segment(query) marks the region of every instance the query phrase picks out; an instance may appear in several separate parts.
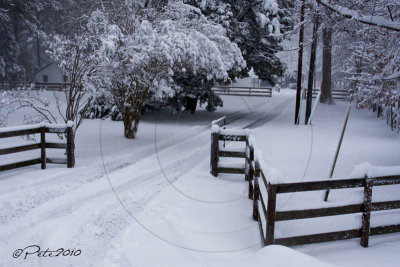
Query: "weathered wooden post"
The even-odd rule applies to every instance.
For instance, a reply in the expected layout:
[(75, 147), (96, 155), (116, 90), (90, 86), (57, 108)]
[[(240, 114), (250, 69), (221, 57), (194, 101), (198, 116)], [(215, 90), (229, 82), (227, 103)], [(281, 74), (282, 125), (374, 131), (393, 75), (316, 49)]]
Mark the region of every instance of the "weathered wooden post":
[(249, 152), (248, 154), (249, 148), (249, 142), (248, 138), (246, 138), (246, 142), (245, 155), (245, 181), (249, 181), (250, 164), (249, 157)]
[(216, 177), (218, 176), (218, 160), (219, 140), (219, 126), (217, 125), (212, 125), (211, 142), (210, 160), (211, 174)]
[(74, 135), (73, 124), (68, 122), (66, 130), (67, 138), (67, 147), (66, 151), (67, 155), (67, 167), (69, 168), (73, 168), (75, 164), (74, 150), (75, 146), (74, 141)]
[(266, 227), (266, 236), (265, 241), (266, 239), (266, 245), (270, 245), (274, 243), (274, 231), (275, 227), (276, 207), (276, 201), (277, 187), (276, 185), (272, 185), (269, 183), (267, 188), (268, 194), (267, 210)]
[(368, 247), (369, 238), (370, 230), (370, 219), (372, 204), (372, 193), (373, 179), (371, 179), (367, 177), (365, 177), (364, 198), (363, 208), (362, 223), (361, 236), (361, 240), (360, 244), (364, 247)]
[(254, 189), (253, 187), (254, 171), (252, 162), (254, 161), (254, 148), (251, 146), (249, 146), (249, 175), (248, 179), (249, 185), (249, 199), (253, 199)]
[(259, 162), (257, 160), (255, 163), (254, 183), (253, 205), (253, 219), (258, 221), (259, 215), (259, 184), (260, 170)]
[(46, 127), (44, 126), (42, 127), (41, 128), (40, 134), (41, 140), (41, 169), (46, 169), (46, 144), (45, 133)]

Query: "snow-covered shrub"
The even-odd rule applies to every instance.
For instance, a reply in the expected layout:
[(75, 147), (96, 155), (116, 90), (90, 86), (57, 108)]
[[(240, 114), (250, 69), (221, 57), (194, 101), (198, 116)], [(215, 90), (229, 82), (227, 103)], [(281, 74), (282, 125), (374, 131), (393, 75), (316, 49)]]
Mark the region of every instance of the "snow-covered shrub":
[(118, 107), (112, 102), (111, 98), (108, 97), (104, 95), (100, 95), (94, 99), (84, 114), (82, 114), (85, 118), (92, 119), (104, 119), (109, 118), (114, 121), (121, 121), (122, 119), (121, 114), (119, 111)]
[(400, 130), (399, 125), (400, 127), (400, 95), (399, 91), (395, 90), (378, 90), (375, 86), (371, 86), (363, 89), (357, 95), (357, 107), (361, 109), (364, 108), (368, 108), (373, 110), (373, 112), (377, 112), (377, 117), (385, 117), (387, 124), (393, 129), (397, 128), (398, 133)]
[(217, 95), (216, 95), (212, 92), (210, 92), (199, 99), (200, 101), (200, 106), (204, 104), (204, 103), (208, 103), (207, 104), (205, 109), (210, 112), (216, 111), (217, 107), (223, 107), (223, 102), (221, 98)]
[(245, 65), (240, 49), (226, 37), (225, 30), (220, 26), (207, 20), (200, 11), (179, 1), (172, 1), (155, 15), (153, 10), (141, 10), (142, 13), (125, 7), (133, 15), (123, 20), (113, 18), (99, 11), (93, 13), (94, 20), (98, 20), (99, 24), (94, 23), (90, 26), (101, 28), (96, 32), (102, 32), (100, 48), (97, 53), (99, 60), (99, 74), (97, 80), (101, 80), (103, 89), (108, 91), (121, 114), (124, 125), (124, 133), (126, 138), (134, 138), (137, 132), (140, 118), (146, 99), (150, 96), (154, 99), (172, 99), (177, 92), (184, 89), (183, 83), (177, 82), (176, 78), (181, 77), (188, 73), (192, 76), (196, 76), (200, 85), (194, 91), (205, 90), (201, 85), (212, 84), (212, 81), (229, 79), (228, 71), (244, 69)]

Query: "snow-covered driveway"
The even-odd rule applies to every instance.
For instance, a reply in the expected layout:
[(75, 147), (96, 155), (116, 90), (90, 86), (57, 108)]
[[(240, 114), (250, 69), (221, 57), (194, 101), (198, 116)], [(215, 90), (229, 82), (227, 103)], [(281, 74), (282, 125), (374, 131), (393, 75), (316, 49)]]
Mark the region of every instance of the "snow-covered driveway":
[[(205, 251), (224, 251), (260, 248), (257, 224), (250, 219), (251, 202), (247, 198), (247, 188), (242, 176), (226, 176), (216, 179), (209, 174), (209, 121), (193, 125), (169, 137), (157, 137), (162, 134), (163, 126), (156, 121), (153, 130), (145, 133), (152, 136), (147, 144), (142, 144), (137, 150), (111, 154), (105, 154), (103, 158), (69, 169), (58, 166), (43, 170), (33, 167), (6, 173), (0, 175), (0, 237), (1, 243), (0, 266), (98, 266), (104, 263), (107, 267), (111, 262), (121, 265), (121, 259), (126, 251), (117, 249), (120, 244), (133, 244), (119, 241), (126, 236), (128, 231), (133, 231), (135, 245), (146, 247), (145, 239), (159, 237), (158, 241), (179, 253), (185, 254), (185, 249)], [(293, 95), (284, 93), (262, 102), (269, 105), (264, 105), (247, 98), (240, 99), (243, 111), (227, 112), (230, 127), (241, 127), (253, 124), (265, 118), (265, 114), (273, 114), (282, 106), (293, 100)], [(24, 254), (15, 260), (12, 255), (15, 250), (24, 248), (30, 245), (38, 245), (43, 249), (55, 250), (59, 248), (82, 250), (81, 255), (64, 257), (38, 257), (32, 255), (23, 260)], [(131, 253), (140, 253), (142, 263), (151, 265), (151, 250), (146, 257), (141, 249), (133, 249)], [(104, 133), (110, 129), (104, 129), (100, 137), (105, 147), (111, 145)], [(177, 258), (178, 262), (184, 262), (184, 258)]]
[[(321, 260), (345, 266), (376, 266), (377, 260), (394, 267), (398, 261), (399, 233), (371, 238), (371, 246), (367, 250), (359, 247), (357, 239), (299, 247), (295, 250), (279, 246), (271, 246), (261, 249), (258, 225), (251, 218), (251, 202), (247, 197), (247, 185), (241, 175), (219, 175), (218, 179), (209, 174), (210, 121), (225, 115), (231, 128), (251, 127), (268, 165), (281, 170), (285, 181), (311, 180), (326, 177), (343, 120), (346, 103), (339, 103), (329, 107), (321, 106), (311, 128), (292, 125), (295, 91), (284, 90), (268, 99), (225, 97), (224, 108), (214, 113), (199, 112), (194, 115), (161, 116), (152, 114), (143, 118), (137, 140), (127, 140), (122, 137), (121, 123), (96, 120), (86, 122), (77, 136), (77, 166), (73, 169), (53, 165), (42, 171), (39, 165), (0, 173), (0, 266), (205, 266), (264, 266), (269, 263), (273, 266), (330, 266)], [(348, 177), (355, 164), (365, 161), (378, 165), (395, 165), (399, 158), (400, 144), (397, 134), (391, 132), (368, 111), (353, 110), (350, 119), (335, 173), (335, 177)], [(13, 252), (31, 245), (39, 245), (42, 250), (80, 249), (81, 254), (76, 256), (40, 257), (36, 254), (13, 258)], [(317, 193), (306, 199), (299, 195), (289, 196), (289, 201), (277, 199), (279, 208), (313, 203), (317, 206), (322, 200)], [(291, 223), (277, 225), (278, 234), (295, 234), (300, 231), (320, 229)], [(374, 197), (395, 197), (399, 188), (384, 192), (374, 191)], [(341, 194), (332, 192), (332, 201), (340, 200)], [(35, 246), (23, 251), (34, 252)], [(307, 167), (307, 158), (312, 159)], [(329, 228), (331, 223), (323, 224)]]

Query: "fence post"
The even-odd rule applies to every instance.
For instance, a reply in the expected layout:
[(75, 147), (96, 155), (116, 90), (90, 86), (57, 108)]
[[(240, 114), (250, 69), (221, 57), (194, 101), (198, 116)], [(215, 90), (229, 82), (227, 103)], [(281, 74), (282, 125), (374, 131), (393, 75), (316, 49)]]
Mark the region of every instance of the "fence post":
[(274, 243), (274, 231), (275, 227), (276, 207), (276, 201), (277, 187), (276, 185), (272, 185), (269, 183), (267, 188), (268, 194), (267, 210), (266, 227), (266, 245), (270, 245)]
[(218, 159), (219, 141), (219, 132), (212, 132), (211, 137), (211, 145), (210, 160), (211, 170), (211, 174), (216, 177), (218, 176)]
[(249, 185), (249, 199), (253, 199), (254, 191), (253, 184), (254, 174), (254, 170), (252, 162), (254, 161), (254, 148), (251, 146), (249, 146), (249, 179), (248, 177)]
[(74, 135), (73, 126), (71, 125), (67, 125), (66, 131), (67, 137), (67, 147), (66, 151), (67, 155), (67, 167), (69, 168), (73, 168), (75, 164), (74, 150), (75, 146), (74, 141)]
[(44, 126), (42, 127), (41, 128), (40, 136), (41, 140), (41, 169), (46, 169), (46, 148), (45, 131), (45, 126)]
[(362, 219), (361, 240), (360, 244), (364, 247), (368, 247), (369, 236), (370, 232), (370, 219), (372, 204), (371, 199), (372, 201), (372, 193), (373, 179), (371, 179), (367, 177), (365, 177), (364, 197), (363, 210)]
[(259, 215), (258, 203), (259, 197), (259, 184), (258, 179), (260, 175), (260, 168), (259, 163), (257, 160), (255, 163), (254, 183), (254, 187), (253, 202), (253, 219), (258, 221)]
[(249, 181), (250, 168), (249, 153), (248, 155), (249, 147), (249, 143), (248, 138), (246, 138), (246, 142), (245, 155), (245, 181)]

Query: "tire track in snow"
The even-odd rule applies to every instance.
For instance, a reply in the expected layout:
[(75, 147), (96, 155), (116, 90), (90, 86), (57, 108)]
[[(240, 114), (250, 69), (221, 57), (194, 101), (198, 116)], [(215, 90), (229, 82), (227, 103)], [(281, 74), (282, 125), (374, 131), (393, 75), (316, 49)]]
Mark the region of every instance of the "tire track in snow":
[[(26, 182), (9, 186), (3, 186), (0, 190), (0, 225), (8, 223), (14, 219), (22, 216), (32, 209), (65, 193), (76, 189), (86, 184), (91, 185), (92, 182), (102, 178), (104, 173), (97, 171), (103, 168), (99, 163), (95, 163), (88, 167), (81, 167), (69, 170), (64, 168), (61, 175), (54, 173), (45, 176), (41, 170), (33, 172), (33, 176)], [(107, 172), (111, 173), (134, 164), (143, 157), (149, 156), (155, 153), (154, 145), (150, 144), (140, 150), (123, 155), (106, 161)], [(184, 142), (195, 137), (208, 129), (209, 125), (197, 126), (191, 128), (175, 137), (162, 141), (157, 146), (158, 150), (166, 149), (175, 145), (180, 142)], [(242, 114), (242, 112), (236, 111), (227, 116), (231, 126), (236, 122), (250, 116), (247, 114)], [(248, 106), (253, 112), (263, 108), (263, 106), (259, 106), (252, 108)], [(14, 195), (24, 196), (15, 200)], [(60, 172), (60, 170), (50, 169), (51, 172)], [(182, 139), (176, 143), (177, 137)], [(11, 176), (8, 180), (13, 180)], [(242, 98), (245, 103), (246, 101)]]
[[(96, 237), (87, 239), (91, 245), (99, 243), (99, 245), (94, 245), (92, 253), (97, 258), (102, 247), (107, 246), (115, 236), (123, 230), (129, 222), (126, 222), (126, 213), (115, 200), (109, 189), (101, 182), (103, 177), (101, 172), (91, 176), (84, 172), (84, 183), (80, 178), (73, 182), (69, 180), (74, 174), (81, 173), (78, 177), (82, 177), (82, 169), (78, 169), (65, 173), (61, 176), (51, 175), (50, 180), (55, 184), (48, 185), (49, 179), (44, 179), (36, 183), (17, 188), (18, 193), (23, 195), (39, 185), (47, 186), (43, 191), (35, 192), (45, 197), (37, 199), (37, 203), (31, 203), (25, 206), (25, 212), (17, 213), (19, 219), (4, 222), (6, 228), (2, 227), (0, 231), (2, 239), (13, 240), (23, 239), (26, 233), (23, 229), (34, 227), (44, 227), (50, 221), (65, 221), (65, 224), (56, 231), (47, 232), (45, 236), (57, 236), (61, 228), (67, 230), (75, 227), (73, 237), (78, 238), (82, 236), (90, 237), (93, 233)], [(140, 214), (146, 203), (157, 195), (159, 191), (169, 183), (159, 170), (147, 172), (137, 177), (125, 174), (125, 180), (118, 183), (117, 190), (135, 214)], [(209, 132), (207, 126), (190, 129), (187, 136), (178, 142), (161, 144), (161, 153), (165, 153), (169, 150), (187, 148), (188, 144), (197, 144), (198, 150), (193, 150), (190, 154), (194, 161), (187, 160), (185, 156), (174, 159), (172, 163), (162, 166), (168, 173), (168, 178), (176, 180), (198, 164), (198, 154), (208, 157)], [(106, 167), (110, 169), (111, 176), (118, 175), (122, 172), (140, 168), (140, 162), (153, 157), (154, 148), (149, 147), (141, 151), (141, 158), (145, 153), (147, 158), (140, 160), (135, 160), (135, 156), (138, 152), (128, 154), (107, 162)], [(240, 126), (242, 120), (254, 123), (263, 119), (261, 118), (251, 119), (252, 115), (236, 113), (231, 120), (230, 126)], [(133, 187), (138, 187), (149, 194), (141, 197), (130, 193)], [(33, 241), (37, 238), (41, 240), (52, 240), (39, 235), (31, 235), (29, 239)], [(100, 184), (101, 189), (96, 192), (89, 192), (94, 187), (99, 186), (94, 183)], [(119, 160), (131, 155), (134, 159), (125, 160), (122, 164)], [(253, 112), (266, 108), (261, 106), (252, 110)], [(73, 209), (78, 203), (82, 203), (80, 208)], [(277, 105), (273, 104), (267, 109), (272, 109)], [(24, 199), (28, 199), (33, 194), (28, 194)], [(99, 165), (94, 163), (93, 168)], [(75, 215), (76, 221), (72, 222)], [(6, 223), (14, 225), (10, 227)], [(56, 242), (54, 240), (45, 242)], [(62, 189), (57, 191), (57, 187)], [(100, 233), (110, 233), (105, 235)], [(3, 203), (3, 197), (0, 203)]]
[[(58, 243), (54, 240), (61, 240), (64, 238), (59, 233), (67, 232), (72, 234), (67, 243), (82, 247), (91, 252), (91, 255), (98, 257), (103, 249), (108, 246), (112, 238), (116, 236), (120, 230), (124, 229), (129, 222), (126, 221), (127, 216), (126, 212), (115, 199), (108, 187), (99, 194), (95, 195), (90, 195), (82, 199), (67, 194), (62, 196), (67, 201), (60, 201), (57, 199), (49, 203), (48, 202), (35, 210), (34, 214), (28, 214), (26, 218), (12, 225), (17, 225), (17, 229), (2, 229), (3, 233), (1, 239), (13, 240), (19, 239), (20, 234), (24, 236), (28, 233), (20, 229), (39, 229), (49, 221), (56, 221), (57, 229), (54, 231), (46, 231), (44, 236), (32, 235), (28, 239), (33, 240), (45, 240), (45, 243)], [(140, 177), (136, 177), (128, 184), (118, 185), (119, 193), (132, 211), (136, 214), (142, 210), (144, 205), (157, 194), (164, 187), (168, 185), (160, 170), (156, 171), (152, 171)], [(176, 175), (168, 177), (173, 181), (177, 179), (193, 168), (193, 165), (199, 164), (198, 155), (208, 154), (208, 150), (199, 142), (198, 148), (193, 149), (188, 158), (185, 156), (165, 166), (165, 170), (169, 172), (172, 171)], [(89, 244), (82, 244), (70, 242), (81, 237), (87, 237), (80, 240), (88, 240)], [(71, 209), (79, 202), (84, 203), (81, 207), (72, 212)], [(140, 189), (144, 194), (138, 193), (132, 194), (132, 186), (136, 191)], [(66, 202), (71, 199), (74, 199), (74, 203), (69, 203), (65, 208)], [(45, 236), (52, 237), (50, 242)], [(188, 147), (187, 144), (182, 144), (182, 147)], [(41, 233), (44, 231), (33, 231), (37, 233)], [(203, 139), (209, 137), (204, 134)], [(8, 233), (13, 232), (4, 236), (4, 232)], [(131, 175), (127, 174), (129, 179), (131, 179)], [(97, 236), (93, 240), (93, 235)]]

